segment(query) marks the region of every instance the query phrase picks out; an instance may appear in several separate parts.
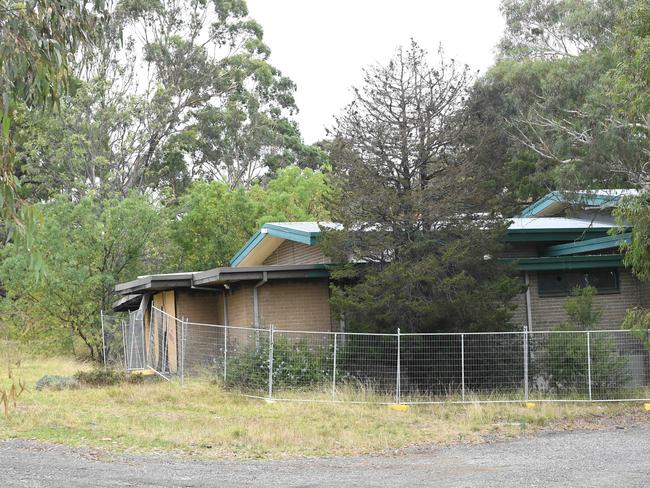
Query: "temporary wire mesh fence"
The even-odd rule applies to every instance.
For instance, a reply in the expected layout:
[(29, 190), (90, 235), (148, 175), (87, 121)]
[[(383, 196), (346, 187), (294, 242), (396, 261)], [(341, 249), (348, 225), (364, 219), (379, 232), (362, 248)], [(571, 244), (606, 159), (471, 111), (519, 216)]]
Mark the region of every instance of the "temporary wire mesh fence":
[(207, 376), (248, 395), (283, 400), (318, 401), (352, 401), (386, 403), (569, 401), (645, 400), (650, 398), (650, 357), (647, 346), (648, 332), (638, 336), (627, 330), (469, 333), (413, 333), (371, 334), (332, 332), (287, 331), (272, 326), (262, 329), (195, 323), (177, 319), (154, 307), (150, 326), (143, 325), (145, 365), (166, 378), (177, 374), (182, 381), (187, 377)]
[(146, 366), (145, 357), (143, 315), (142, 311), (132, 311), (127, 316), (101, 314), (103, 362), (105, 367), (124, 367), (127, 371), (140, 370)]

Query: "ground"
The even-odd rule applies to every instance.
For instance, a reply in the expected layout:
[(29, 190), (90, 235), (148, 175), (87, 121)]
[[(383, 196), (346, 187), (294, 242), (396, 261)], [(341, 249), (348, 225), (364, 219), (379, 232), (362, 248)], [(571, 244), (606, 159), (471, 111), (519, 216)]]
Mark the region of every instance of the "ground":
[(425, 405), (412, 407), (408, 412), (395, 411), (380, 405), (292, 403), (267, 403), (224, 390), (206, 378), (189, 381), (183, 386), (162, 380), (138, 384), (121, 384), (116, 386), (57, 391), (35, 391), (35, 381), (45, 373), (68, 375), (89, 366), (67, 358), (38, 358), (26, 356), (9, 362), (11, 374), (0, 372), (0, 390), (20, 379), (28, 387), (5, 416), (0, 408), (0, 439), (27, 439), (130, 454), (164, 453), (172, 456), (199, 459), (276, 459), (306, 456), (354, 456), (378, 454), (419, 445), (435, 444), (439, 446), (484, 442), (529, 436), (541, 432), (581, 429), (598, 429), (650, 422), (650, 412), (646, 412), (641, 404), (537, 404), (533, 409), (520, 404)]
[(426, 446), (378, 456), (279, 460), (271, 461), (194, 461), (172, 460), (166, 455), (142, 456), (109, 455), (103, 451), (80, 449), (22, 441), (0, 442), (0, 485), (7, 488), (32, 486), (65, 487), (151, 486), (170, 487), (325, 487), (356, 486), (379, 487), (414, 486), (458, 487), (482, 486), (515, 487), (645, 487), (650, 477), (648, 454), (650, 450), (650, 424), (620, 429), (542, 434), (532, 438), (475, 445), (461, 445), (446, 447)]

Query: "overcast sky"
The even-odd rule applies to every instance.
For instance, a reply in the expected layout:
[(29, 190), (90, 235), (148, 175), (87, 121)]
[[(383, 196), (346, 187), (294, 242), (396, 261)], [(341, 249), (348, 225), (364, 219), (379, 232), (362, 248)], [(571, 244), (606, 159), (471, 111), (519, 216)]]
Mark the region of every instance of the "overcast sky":
[(494, 49), (503, 29), (503, 21), (498, 10), (499, 0), (248, 0), (250, 14), (264, 27), (266, 41), (272, 51), (271, 62), (297, 84), (298, 120), (306, 143), (312, 143), (324, 137), (326, 127), (331, 127), (333, 118), (351, 99), (350, 87), (360, 85), (362, 67), (378, 62), (386, 63), (399, 45), (407, 45), (412, 37), (432, 53), (442, 43), (447, 55), (483, 72), (494, 60)]

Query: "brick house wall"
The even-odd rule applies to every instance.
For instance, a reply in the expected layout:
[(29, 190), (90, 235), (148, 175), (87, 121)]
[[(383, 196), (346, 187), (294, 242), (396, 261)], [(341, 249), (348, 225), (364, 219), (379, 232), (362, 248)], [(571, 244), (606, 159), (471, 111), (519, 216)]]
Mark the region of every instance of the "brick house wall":
[[(190, 323), (213, 324), (224, 325), (224, 316), (223, 297), (222, 293), (199, 290), (190, 290), (178, 289), (176, 293), (176, 315), (179, 320), (186, 318)], [(209, 366), (212, 362), (217, 351), (222, 347), (224, 334), (222, 328), (197, 325), (192, 324), (187, 326), (185, 348), (185, 367), (192, 369)]]
[(261, 325), (266, 327), (272, 325), (279, 329), (290, 330), (319, 331), (332, 331), (332, 318), (329, 302), (329, 285), (327, 277), (322, 279), (286, 280), (269, 282), (258, 289)]
[(332, 261), (324, 255), (319, 245), (312, 246), (297, 242), (286, 240), (271, 254), (267, 257), (263, 263), (265, 265), (280, 265), (303, 264), (326, 264)]
[[(618, 268), (619, 292), (595, 295), (594, 303), (602, 309), (602, 316), (597, 328), (602, 329), (619, 329), (624, 318), (627, 309), (638, 306), (642, 306), (649, 301), (648, 286), (640, 283), (629, 270)], [(568, 297), (548, 297), (540, 296), (538, 290), (538, 277), (536, 272), (529, 272), (532, 319), (532, 330), (551, 330), (567, 320), (567, 315), (563, 306)], [(513, 324), (521, 322), (521, 316), (525, 324), (526, 307), (525, 302), (525, 295), (521, 294), (521, 303), (515, 315), (517, 322), (513, 319)]]

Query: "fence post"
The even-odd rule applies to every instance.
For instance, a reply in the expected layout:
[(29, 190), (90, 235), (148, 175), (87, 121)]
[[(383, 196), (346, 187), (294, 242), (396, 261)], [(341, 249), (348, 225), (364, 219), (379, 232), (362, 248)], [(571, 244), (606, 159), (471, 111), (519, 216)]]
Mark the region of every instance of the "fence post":
[(228, 338), (228, 326), (224, 326), (224, 353), (223, 362), (224, 360), (223, 367), (223, 376), (224, 386), (226, 385), (227, 375), (227, 360)]
[(334, 337), (333, 360), (333, 375), (332, 390), (332, 394), (333, 400), (336, 396), (336, 388), (337, 354), (337, 333), (334, 333)]
[(268, 394), (269, 400), (272, 399), (273, 385), (273, 363), (274, 341), (274, 325), (271, 325), (269, 331), (269, 365), (268, 388)]
[(465, 401), (465, 364), (464, 343), (464, 335), (465, 334), (461, 333), (461, 387), (462, 401)]
[(181, 372), (181, 386), (185, 385), (184, 384), (185, 357), (186, 334), (187, 328), (187, 319), (183, 318), (181, 322), (181, 368), (180, 366)]
[(125, 370), (128, 370), (127, 356), (126, 335), (126, 324), (125, 320), (122, 320), (121, 323), (123, 344), (123, 348), (124, 366)]
[(591, 402), (592, 398), (592, 390), (591, 367), (591, 362), (590, 339), (590, 331), (587, 331), (586, 335), (587, 337), (587, 354), (588, 376), (588, 389), (589, 399)]
[(401, 331), (399, 327), (397, 330), (397, 359), (396, 382), (396, 403), (400, 405), (401, 399), (401, 350)]
[(105, 331), (104, 321), (103, 310), (100, 310), (100, 317), (102, 336), (102, 346), (103, 364), (105, 370), (107, 367), (106, 352)]
[(527, 324), (524, 324), (523, 331), (523, 342), (524, 364), (524, 399), (527, 403), (529, 399), (529, 349), (528, 332), (528, 328)]

